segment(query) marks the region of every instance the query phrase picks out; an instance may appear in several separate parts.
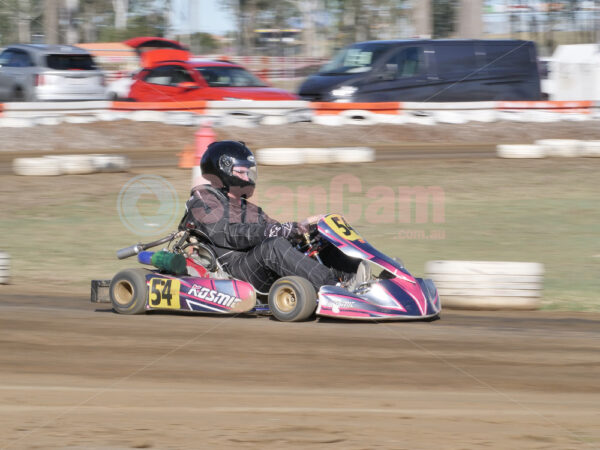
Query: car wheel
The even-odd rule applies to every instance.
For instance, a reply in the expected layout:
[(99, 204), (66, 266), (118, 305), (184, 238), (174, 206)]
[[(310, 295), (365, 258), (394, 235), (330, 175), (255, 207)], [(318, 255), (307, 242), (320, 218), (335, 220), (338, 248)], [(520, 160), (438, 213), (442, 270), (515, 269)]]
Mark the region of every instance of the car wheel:
[(293, 322), (306, 320), (313, 315), (317, 305), (317, 295), (314, 286), (305, 278), (294, 276), (290, 276), (281, 278), (274, 283), (269, 291), (268, 302), (272, 315), (278, 320), (286, 322)]
[(145, 269), (126, 269), (117, 273), (112, 279), (109, 292), (112, 306), (115, 311), (121, 314), (133, 315), (134, 314), (141, 314), (145, 312), (148, 298), (148, 290), (146, 276), (152, 272)]

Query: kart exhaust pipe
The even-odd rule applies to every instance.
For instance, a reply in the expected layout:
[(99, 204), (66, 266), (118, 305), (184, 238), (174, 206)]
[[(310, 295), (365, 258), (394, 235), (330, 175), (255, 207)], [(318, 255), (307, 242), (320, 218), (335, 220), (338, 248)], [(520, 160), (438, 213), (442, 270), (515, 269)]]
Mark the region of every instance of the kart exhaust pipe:
[(159, 245), (172, 240), (177, 234), (176, 232), (165, 237), (155, 241), (145, 244), (140, 243), (121, 249), (117, 251), (117, 259), (123, 259), (139, 254), (140, 252)]
[(138, 254), (142, 249), (140, 245), (136, 244), (125, 248), (123, 248), (117, 251), (117, 258), (121, 260)]

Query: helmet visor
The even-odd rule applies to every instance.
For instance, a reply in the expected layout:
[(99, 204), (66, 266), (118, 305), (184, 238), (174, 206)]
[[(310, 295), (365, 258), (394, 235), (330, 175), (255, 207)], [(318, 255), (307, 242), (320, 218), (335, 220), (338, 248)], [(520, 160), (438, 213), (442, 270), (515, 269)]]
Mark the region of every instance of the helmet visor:
[(250, 184), (256, 184), (257, 176), (257, 169), (256, 165), (249, 163), (243, 163), (241, 164), (236, 162), (233, 166), (231, 175), (241, 180)]

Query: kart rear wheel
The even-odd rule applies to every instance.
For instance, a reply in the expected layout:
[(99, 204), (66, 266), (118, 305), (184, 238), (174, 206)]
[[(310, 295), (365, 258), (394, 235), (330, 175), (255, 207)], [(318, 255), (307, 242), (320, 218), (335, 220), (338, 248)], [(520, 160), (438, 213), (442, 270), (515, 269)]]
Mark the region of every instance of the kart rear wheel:
[(274, 283), (269, 291), (268, 302), (271, 312), (276, 319), (286, 322), (293, 322), (306, 320), (313, 315), (317, 305), (317, 296), (315, 288), (307, 279), (296, 276), (289, 276), (281, 278)]
[(133, 315), (134, 314), (140, 314), (145, 313), (148, 296), (148, 291), (146, 277), (151, 271), (144, 269), (126, 269), (117, 273), (112, 279), (109, 292), (112, 306), (115, 311), (121, 314)]

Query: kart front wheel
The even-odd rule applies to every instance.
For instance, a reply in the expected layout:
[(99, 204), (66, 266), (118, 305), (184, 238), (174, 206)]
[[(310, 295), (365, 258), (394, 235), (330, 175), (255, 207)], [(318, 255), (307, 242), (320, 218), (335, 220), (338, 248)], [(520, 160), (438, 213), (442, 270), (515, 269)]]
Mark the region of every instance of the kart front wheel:
[(305, 278), (294, 276), (290, 276), (281, 278), (274, 283), (269, 291), (268, 302), (270, 310), (274, 317), (280, 321), (289, 322), (302, 321), (307, 319), (313, 315), (317, 305), (317, 295), (314, 286)]
[(115, 311), (121, 314), (133, 315), (134, 314), (140, 314), (145, 313), (148, 296), (148, 291), (146, 277), (151, 271), (144, 269), (127, 269), (117, 273), (112, 279), (109, 292), (112, 306)]

